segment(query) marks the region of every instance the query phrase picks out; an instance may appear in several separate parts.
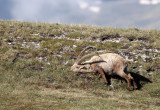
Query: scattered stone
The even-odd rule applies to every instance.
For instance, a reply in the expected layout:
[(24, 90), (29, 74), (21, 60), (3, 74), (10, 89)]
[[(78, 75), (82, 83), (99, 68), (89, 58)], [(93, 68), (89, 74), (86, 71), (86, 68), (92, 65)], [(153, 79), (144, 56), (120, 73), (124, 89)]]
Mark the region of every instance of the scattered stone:
[(148, 75), (153, 75), (153, 72), (149, 72)]
[(73, 45), (74, 50), (77, 46), (75, 45)]
[(62, 58), (62, 55), (52, 55), (54, 56)]
[(25, 42), (25, 41), (20, 45), (24, 48), (28, 48), (35, 49), (39, 49), (40, 47), (40, 43), (38, 42)]
[(65, 65), (66, 65), (70, 62), (67, 61), (62, 63), (64, 64)]

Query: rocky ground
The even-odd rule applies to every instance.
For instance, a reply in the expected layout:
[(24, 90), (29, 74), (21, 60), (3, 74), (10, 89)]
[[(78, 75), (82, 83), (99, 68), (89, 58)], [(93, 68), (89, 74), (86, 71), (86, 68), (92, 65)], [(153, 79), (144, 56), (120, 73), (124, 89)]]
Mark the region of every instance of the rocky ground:
[[(57, 109), (62, 109), (66, 108), (71, 109), (79, 109), (77, 108), (85, 109), (84, 106), (88, 109), (102, 109), (106, 110), (108, 106), (108, 109), (133, 109), (134, 106), (137, 109), (153, 109), (158, 110), (160, 105), (159, 101), (160, 95), (160, 79), (160, 30), (143, 30), (135, 28), (126, 29), (116, 28), (110, 28), (82, 25), (71, 25), (39, 23), (33, 23), (13, 21), (0, 21), (0, 93), (0, 109), (22, 109), (26, 108), (31, 109), (46, 109), (47, 106), (50, 110), (54, 107)], [(70, 67), (75, 61), (80, 52), (87, 46), (92, 46), (96, 47), (95, 51), (99, 53), (111, 52), (119, 54), (130, 61), (128, 69), (134, 77), (138, 77), (136, 79), (141, 86), (141, 89), (133, 92), (128, 92), (126, 89), (126, 83), (117, 82), (116, 79), (112, 81), (116, 91), (112, 91), (109, 87), (104, 86), (104, 82), (103, 79), (99, 79), (97, 75), (91, 74), (78, 74), (70, 71)], [(153, 83), (146, 83), (151, 81)], [(132, 73), (136, 73), (136, 76)], [(118, 106), (112, 106), (116, 104)]]

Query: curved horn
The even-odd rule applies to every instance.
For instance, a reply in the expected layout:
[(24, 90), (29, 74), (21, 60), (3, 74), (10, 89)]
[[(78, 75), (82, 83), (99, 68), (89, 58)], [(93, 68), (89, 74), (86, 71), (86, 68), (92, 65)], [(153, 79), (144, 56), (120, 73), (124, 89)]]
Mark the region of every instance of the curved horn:
[(84, 56), (76, 62), (78, 63), (76, 64), (81, 64), (85, 59), (95, 55), (98, 55), (94, 52), (90, 54), (88, 54)]
[(93, 46), (89, 46), (87, 47), (81, 51), (81, 52), (77, 58), (76, 62), (78, 62), (80, 59), (82, 55), (85, 51), (89, 49), (94, 48)]

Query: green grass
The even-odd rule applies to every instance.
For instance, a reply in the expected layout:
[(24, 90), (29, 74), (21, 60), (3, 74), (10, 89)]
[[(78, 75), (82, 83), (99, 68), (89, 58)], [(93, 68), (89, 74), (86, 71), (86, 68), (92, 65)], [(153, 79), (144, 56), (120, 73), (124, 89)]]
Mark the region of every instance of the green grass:
[[(0, 110), (67, 110), (125, 110), (123, 109), (130, 110), (160, 110), (160, 75), (159, 69), (160, 67), (159, 52), (160, 30), (143, 30), (135, 28), (124, 29), (93, 26), (81, 25), (66, 25), (55, 23), (50, 24), (38, 22), (34, 23), (14, 21), (4, 21), (0, 20)], [(98, 50), (102, 50), (105, 52), (111, 52), (118, 53), (124, 56), (127, 56), (134, 61), (130, 64), (128, 69), (132, 72), (136, 72), (153, 81), (153, 83), (148, 83), (141, 81), (142, 86), (141, 90), (131, 91), (126, 91), (126, 83), (117, 82), (113, 78), (112, 82), (116, 90), (114, 91), (108, 87), (104, 86), (104, 82), (102, 78), (99, 80), (97, 75), (91, 73), (83, 74), (78, 74), (70, 71), (70, 66), (74, 63), (75, 59), (82, 49), (89, 45), (96, 46)], [(116, 42), (119, 38), (122, 39), (118, 42)], [(105, 41), (101, 41), (104, 37)], [(143, 58), (145, 54), (147, 57)]]

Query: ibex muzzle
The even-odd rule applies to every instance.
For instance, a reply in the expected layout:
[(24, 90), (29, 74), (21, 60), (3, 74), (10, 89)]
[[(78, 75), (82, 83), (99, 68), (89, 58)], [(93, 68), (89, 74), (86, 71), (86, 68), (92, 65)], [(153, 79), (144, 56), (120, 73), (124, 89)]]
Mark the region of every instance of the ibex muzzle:
[[(88, 72), (96, 72), (100, 73), (102, 77), (105, 81), (106, 84), (109, 84), (110, 80), (109, 82), (106, 77), (107, 76), (111, 77), (109, 76), (117, 75), (123, 78), (127, 81), (127, 89), (130, 90), (130, 81), (133, 80), (133, 84), (135, 90), (137, 87), (136, 83), (133, 77), (129, 74), (125, 73), (127, 71), (123, 71), (128, 69), (126, 69), (127, 67), (128, 61), (124, 59), (124, 58), (117, 54), (113, 53), (100, 54), (94, 53), (96, 52), (82, 56), (83, 53), (87, 50), (94, 47), (87, 47), (81, 52), (76, 61), (71, 68), (72, 71), (77, 72), (87, 73)], [(86, 62), (85, 60), (90, 57), (92, 58)]]

